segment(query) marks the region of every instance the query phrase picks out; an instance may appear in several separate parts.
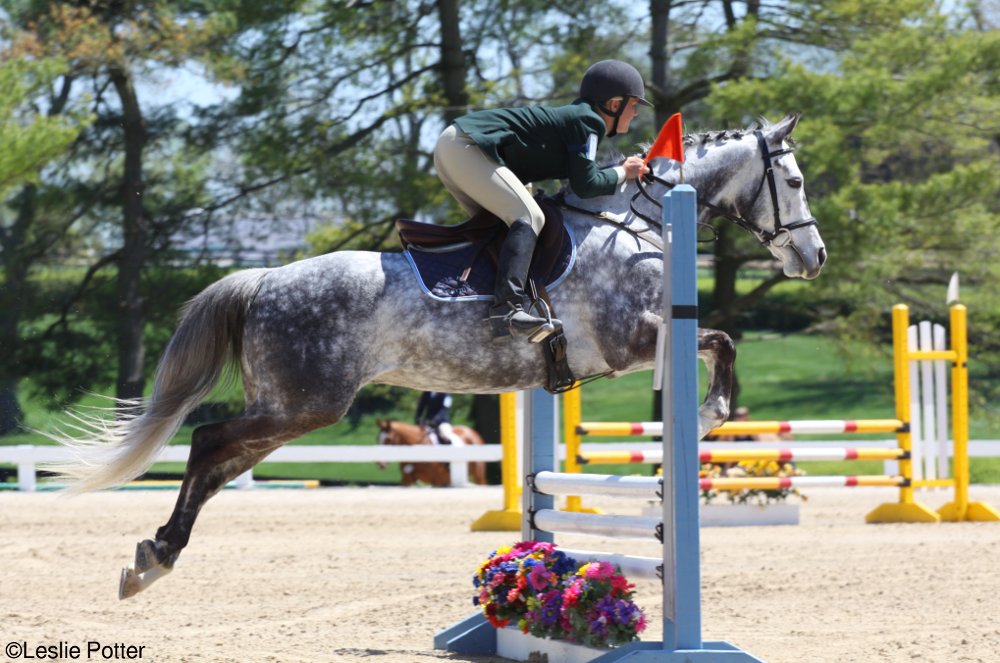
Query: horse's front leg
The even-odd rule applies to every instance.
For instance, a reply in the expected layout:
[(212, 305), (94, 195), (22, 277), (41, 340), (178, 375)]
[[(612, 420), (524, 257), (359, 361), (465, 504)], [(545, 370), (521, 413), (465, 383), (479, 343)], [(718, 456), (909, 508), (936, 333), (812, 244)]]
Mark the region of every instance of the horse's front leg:
[(699, 410), (699, 439), (729, 419), (736, 349), (732, 339), (724, 332), (717, 330), (698, 328), (698, 354), (707, 367), (708, 385), (706, 396)]

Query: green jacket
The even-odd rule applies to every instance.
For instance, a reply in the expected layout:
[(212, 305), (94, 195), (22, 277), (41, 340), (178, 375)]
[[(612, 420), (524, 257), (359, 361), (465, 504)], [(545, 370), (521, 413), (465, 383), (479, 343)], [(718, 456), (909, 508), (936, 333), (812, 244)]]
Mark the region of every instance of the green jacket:
[(574, 192), (584, 198), (610, 194), (618, 184), (618, 173), (612, 168), (599, 168), (594, 160), (599, 141), (605, 135), (606, 125), (601, 116), (584, 99), (578, 99), (571, 104), (558, 107), (533, 106), (477, 111), (458, 118), (454, 123), (475, 141), (486, 154), (508, 168), (524, 183), (548, 179), (568, 179)]

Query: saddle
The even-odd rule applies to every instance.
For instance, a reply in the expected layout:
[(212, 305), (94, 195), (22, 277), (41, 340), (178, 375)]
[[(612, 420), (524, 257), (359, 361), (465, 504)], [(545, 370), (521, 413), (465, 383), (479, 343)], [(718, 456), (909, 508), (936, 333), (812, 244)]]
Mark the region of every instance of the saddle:
[[(395, 226), (405, 253), (424, 291), (434, 297), (450, 301), (471, 300), (490, 300), (492, 296), (499, 253), (508, 229), (500, 219), (485, 209), (465, 222), (450, 227), (405, 219), (396, 219)], [(539, 237), (528, 276), (541, 288), (553, 288), (569, 273), (575, 260), (572, 237), (564, 224), (560, 208), (539, 197), (536, 201), (544, 212), (546, 221)]]
[[(447, 301), (492, 301), (499, 254), (508, 229), (503, 221), (484, 209), (464, 223), (448, 226), (425, 223), (407, 219), (396, 219), (395, 226), (406, 256), (423, 291), (436, 299)], [(564, 225), (561, 210), (553, 203), (543, 198), (536, 198), (546, 220), (537, 242), (529, 273), (532, 294), (537, 291), (548, 305), (547, 290), (557, 286), (570, 272), (575, 262), (575, 250), (571, 231)], [(542, 342), (548, 375), (545, 388), (552, 393), (560, 393), (573, 387), (576, 379), (568, 367), (565, 334), (560, 330)]]
[(451, 441), (440, 436), (435, 427), (428, 424), (420, 424), (425, 436), (430, 443), (430, 444), (435, 446), (445, 444), (450, 445)]

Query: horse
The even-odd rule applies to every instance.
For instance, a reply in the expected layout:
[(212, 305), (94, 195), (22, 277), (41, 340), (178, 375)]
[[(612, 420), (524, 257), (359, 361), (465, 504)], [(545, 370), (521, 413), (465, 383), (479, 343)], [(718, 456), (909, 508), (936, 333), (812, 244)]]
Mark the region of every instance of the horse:
[[(371, 383), (450, 392), (497, 393), (543, 386), (548, 373), (540, 346), (512, 339), (494, 344), (486, 321), (489, 302), (444, 302), (422, 295), (403, 253), (340, 251), (273, 268), (248, 269), (225, 276), (188, 301), (156, 369), (151, 396), (125, 416), (98, 418), (85, 427), (85, 439), (56, 431), (50, 435), (74, 451), (76, 460), (56, 467), (75, 493), (122, 484), (144, 472), (183, 422), (186, 413), (202, 401), (230, 366), (242, 377), (246, 410), (234, 418), (198, 427), (192, 434), (190, 454), (176, 504), (166, 524), (136, 546), (134, 565), (121, 571), (119, 598), (132, 597), (169, 572), (188, 541), (198, 513), (208, 499), (283, 443), (342, 419), (360, 388)], [(680, 179), (677, 165), (655, 158), (649, 182), (625, 181), (609, 196), (583, 200), (570, 193), (565, 197), (564, 221), (573, 236), (576, 266), (548, 295), (564, 324), (569, 365), (575, 376), (615, 376), (653, 368), (663, 285), (658, 200)], [(827, 255), (806, 198), (802, 176), (788, 141), (799, 115), (790, 115), (775, 124), (686, 137), (684, 174), (701, 198), (700, 221), (723, 215), (752, 233), (780, 263), (787, 277), (816, 278)], [(699, 355), (708, 367), (709, 390), (700, 408), (700, 427), (703, 434), (728, 418), (735, 346), (726, 334), (705, 329), (699, 333)]]
[[(380, 430), (378, 434), (378, 443), (382, 445), (432, 445), (429, 426), (424, 425), (414, 425), (391, 420), (376, 420)], [(406, 488), (419, 481), (438, 487), (450, 486), (451, 481), (449, 465), (443, 462), (430, 462), (426, 463), (401, 463), (402, 480), (401, 485)], [(466, 426), (456, 424), (451, 430), (469, 446), (481, 446), (485, 442), (476, 430)], [(468, 472), (473, 482), (478, 485), (486, 485), (485, 464), (482, 460), (468, 463)], [(386, 465), (380, 462), (379, 467), (384, 470)]]

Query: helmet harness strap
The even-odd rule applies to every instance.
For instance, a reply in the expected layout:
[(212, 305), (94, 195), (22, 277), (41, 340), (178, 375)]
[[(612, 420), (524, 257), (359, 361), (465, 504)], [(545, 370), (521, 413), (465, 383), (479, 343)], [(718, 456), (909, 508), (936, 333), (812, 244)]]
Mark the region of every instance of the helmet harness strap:
[(613, 111), (604, 106), (599, 106), (600, 110), (614, 119), (613, 125), (610, 131), (606, 135), (606, 137), (610, 138), (618, 135), (618, 131), (620, 119), (626, 108), (631, 95), (624, 95), (617, 111)]

